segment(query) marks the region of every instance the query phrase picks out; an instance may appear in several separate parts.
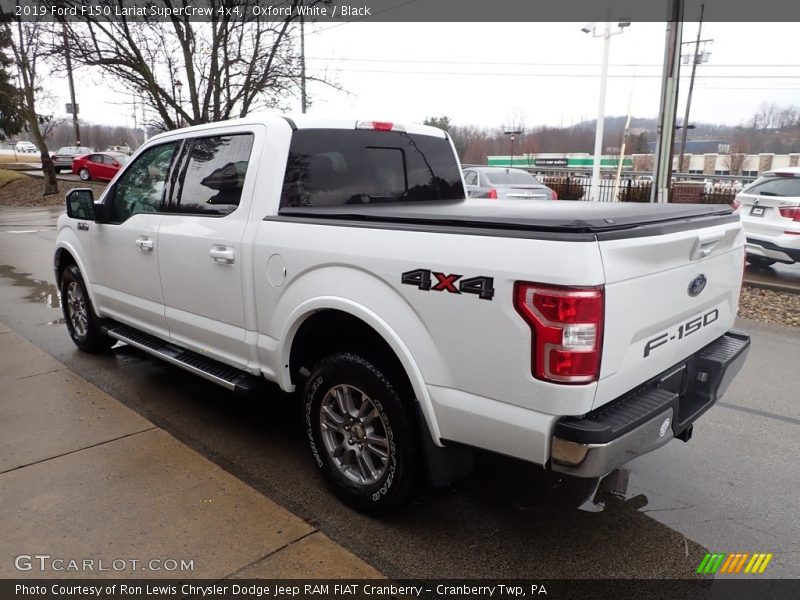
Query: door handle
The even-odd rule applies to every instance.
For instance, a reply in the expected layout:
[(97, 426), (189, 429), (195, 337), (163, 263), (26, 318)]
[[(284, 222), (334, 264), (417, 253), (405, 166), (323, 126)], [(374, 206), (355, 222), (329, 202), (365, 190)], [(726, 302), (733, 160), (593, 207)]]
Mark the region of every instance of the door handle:
[(145, 236), (143, 236), (136, 239), (136, 244), (142, 252), (152, 252), (154, 248), (154, 242), (152, 239)]
[(235, 260), (235, 253), (233, 248), (222, 246), (213, 246), (209, 252), (209, 256), (216, 262), (222, 264), (233, 264)]

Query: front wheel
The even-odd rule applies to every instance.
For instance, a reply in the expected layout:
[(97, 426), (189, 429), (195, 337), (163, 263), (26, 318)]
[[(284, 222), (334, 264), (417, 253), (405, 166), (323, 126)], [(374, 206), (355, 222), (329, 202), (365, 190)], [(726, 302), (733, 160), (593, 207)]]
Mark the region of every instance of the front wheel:
[(111, 347), (116, 341), (104, 334), (101, 329), (98, 317), (94, 313), (81, 273), (77, 266), (71, 265), (64, 270), (61, 282), (61, 304), (64, 317), (70, 336), (77, 347), (81, 350), (87, 352), (100, 352)]
[(401, 400), (397, 387), (371, 362), (355, 354), (341, 353), (324, 358), (314, 369), (306, 384), (304, 394), (304, 414), (307, 436), (313, 456), (334, 492), (342, 501), (356, 509), (369, 514), (387, 513), (400, 507), (410, 496), (420, 471), (417, 441), (410, 413)]
[(91, 178), (90, 172), (86, 168), (82, 168), (79, 172), (79, 176), (81, 180), (85, 181), (89, 181)]

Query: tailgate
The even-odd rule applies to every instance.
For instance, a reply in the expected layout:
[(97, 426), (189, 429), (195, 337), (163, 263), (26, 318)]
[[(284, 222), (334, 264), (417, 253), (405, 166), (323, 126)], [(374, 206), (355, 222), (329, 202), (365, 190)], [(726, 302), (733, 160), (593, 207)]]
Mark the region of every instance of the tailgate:
[(606, 276), (605, 309), (605, 325), (601, 371), (594, 406), (598, 407), (618, 397), (677, 364), (727, 332), (732, 326), (737, 312), (744, 262), (744, 235), (739, 222), (646, 237), (599, 241)]

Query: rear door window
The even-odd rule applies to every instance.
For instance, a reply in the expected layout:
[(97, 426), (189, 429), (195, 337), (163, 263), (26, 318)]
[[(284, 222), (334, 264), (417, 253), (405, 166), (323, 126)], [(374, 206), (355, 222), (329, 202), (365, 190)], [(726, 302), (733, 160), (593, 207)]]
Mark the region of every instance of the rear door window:
[(181, 183), (171, 207), (175, 212), (211, 216), (224, 216), (234, 211), (239, 205), (254, 138), (252, 133), (196, 138), (192, 140), (187, 161), (185, 165)]
[(782, 197), (786, 196), (793, 197), (800, 197), (800, 177), (765, 176), (758, 179), (744, 191), (747, 193), (769, 196), (777, 196)]
[(294, 132), (292, 139), (282, 192), (281, 206), (335, 206), (379, 202), (428, 201), (459, 199), (465, 197), (459, 166), (447, 139), (396, 131), (325, 129), (303, 129)]

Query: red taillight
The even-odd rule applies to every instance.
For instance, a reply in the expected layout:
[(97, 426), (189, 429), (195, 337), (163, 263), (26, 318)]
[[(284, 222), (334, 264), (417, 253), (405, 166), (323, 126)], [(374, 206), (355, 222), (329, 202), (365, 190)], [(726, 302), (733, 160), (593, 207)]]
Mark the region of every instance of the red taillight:
[(795, 206), (793, 207), (780, 207), (779, 210), (781, 216), (785, 218), (789, 218), (795, 221), (800, 221), (800, 206)]
[(532, 373), (538, 379), (560, 383), (576, 384), (589, 383), (598, 379), (602, 346), (603, 308), (604, 291), (602, 287), (582, 288), (572, 288), (517, 282), (515, 286), (514, 299), (515, 308), (530, 326), (532, 334)]
[(490, 189), (487, 195), (487, 198), (492, 199), (498, 199), (497, 189)]
[(738, 212), (741, 206), (741, 202), (734, 198), (731, 202), (731, 206), (733, 210), (733, 212)]
[(558, 195), (556, 191), (552, 189), (551, 188), (552, 196), (551, 200), (558, 200)]
[(389, 122), (381, 122), (373, 121), (372, 124), (374, 130), (379, 131), (391, 131), (393, 128), (393, 123)]

